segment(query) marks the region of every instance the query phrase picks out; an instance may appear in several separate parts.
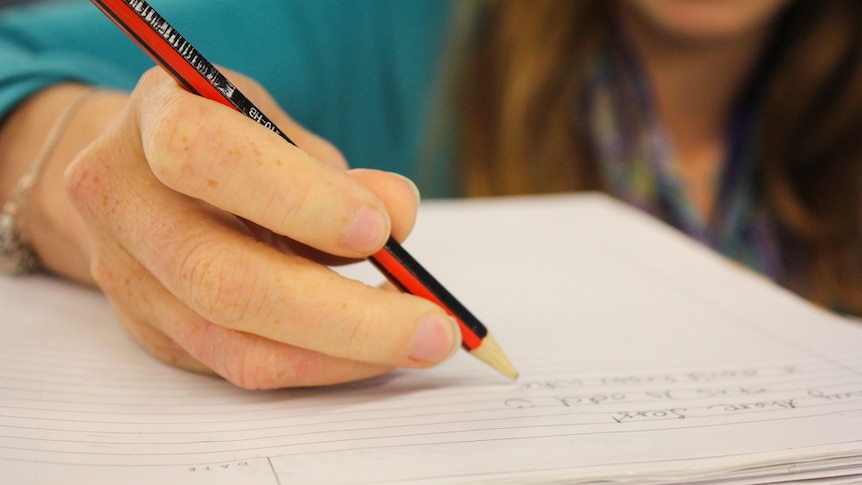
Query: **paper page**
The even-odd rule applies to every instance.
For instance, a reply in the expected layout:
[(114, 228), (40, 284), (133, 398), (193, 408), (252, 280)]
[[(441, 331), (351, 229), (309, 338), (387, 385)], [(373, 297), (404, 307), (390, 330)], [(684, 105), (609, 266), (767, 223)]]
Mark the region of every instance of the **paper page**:
[[(859, 473), (862, 459), (862, 327), (815, 308), (648, 219), (600, 196), (564, 196), (471, 202), (439, 202), (423, 206), (416, 231), (404, 246), (486, 324), (522, 375), (512, 383), (465, 353), (430, 371), (399, 370), (381, 378), (331, 388), (258, 392), (238, 390), (222, 381), (169, 368), (153, 360), (126, 336), (100, 294), (46, 278), (0, 279), (0, 475), (16, 483), (232, 483), (269, 484), (300, 483), (475, 482), (498, 479), (644, 482), (734, 477), (739, 480), (797, 472), (811, 478)], [(383, 279), (367, 264), (344, 269), (345, 274), (375, 284)]]

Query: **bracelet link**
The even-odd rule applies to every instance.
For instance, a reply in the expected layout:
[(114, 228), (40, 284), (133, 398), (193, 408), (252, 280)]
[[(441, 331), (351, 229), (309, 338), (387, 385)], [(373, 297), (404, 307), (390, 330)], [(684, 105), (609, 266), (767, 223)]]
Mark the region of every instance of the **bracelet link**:
[(24, 239), (17, 229), (17, 204), (11, 201), (5, 205), (3, 212), (0, 215), (0, 273), (14, 275), (21, 275), (36, 272), (41, 268), (41, 263), (39, 258), (28, 241)]

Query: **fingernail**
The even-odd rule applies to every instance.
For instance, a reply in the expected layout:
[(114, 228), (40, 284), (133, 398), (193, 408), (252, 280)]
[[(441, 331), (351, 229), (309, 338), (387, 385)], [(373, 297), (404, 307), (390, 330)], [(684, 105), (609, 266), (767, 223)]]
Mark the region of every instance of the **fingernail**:
[(388, 216), (383, 212), (370, 207), (363, 207), (357, 214), (350, 226), (346, 236), (342, 242), (342, 246), (350, 251), (363, 252), (369, 252), (379, 248), (383, 243), (385, 238), (389, 232), (389, 223)]
[(405, 183), (412, 191), (417, 202), (417, 203), (421, 201), (421, 195), (419, 190), (416, 184), (409, 178), (399, 174), (395, 174), (402, 178)]
[(424, 317), (416, 331), (409, 354), (410, 359), (428, 363), (437, 363), (453, 355), (461, 340), (460, 330), (455, 320), (447, 316), (442, 317), (435, 315)]

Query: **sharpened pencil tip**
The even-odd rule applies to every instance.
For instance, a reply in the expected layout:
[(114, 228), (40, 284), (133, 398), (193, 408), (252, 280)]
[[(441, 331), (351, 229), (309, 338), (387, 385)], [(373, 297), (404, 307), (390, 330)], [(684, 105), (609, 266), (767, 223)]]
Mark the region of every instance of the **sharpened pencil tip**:
[(489, 365), (496, 370), (513, 381), (517, 379), (519, 374), (513, 365), (506, 356), (496, 341), (491, 334), (487, 334), (482, 340), (482, 344), (477, 348), (469, 353)]

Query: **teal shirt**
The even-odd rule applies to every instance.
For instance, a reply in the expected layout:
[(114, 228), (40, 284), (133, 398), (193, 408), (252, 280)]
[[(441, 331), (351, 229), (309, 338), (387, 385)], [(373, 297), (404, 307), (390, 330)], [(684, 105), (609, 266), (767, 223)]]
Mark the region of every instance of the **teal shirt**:
[[(260, 82), (290, 115), (309, 129), (332, 141), (346, 156), (351, 166), (390, 170), (415, 178), (418, 173), (417, 161), (425, 139), (430, 104), (437, 82), (449, 25), (451, 3), (439, 0), (248, 0), (150, 0), (150, 4), (211, 62), (242, 73)], [(5, 115), (27, 96), (51, 84), (70, 80), (131, 90), (141, 73), (155, 64), (90, 2), (74, 0), (60, 5), (13, 9), (0, 16), (0, 115)], [(451, 189), (439, 184), (442, 179), (437, 176), (434, 186), (422, 186), (425, 195), (445, 195)]]

